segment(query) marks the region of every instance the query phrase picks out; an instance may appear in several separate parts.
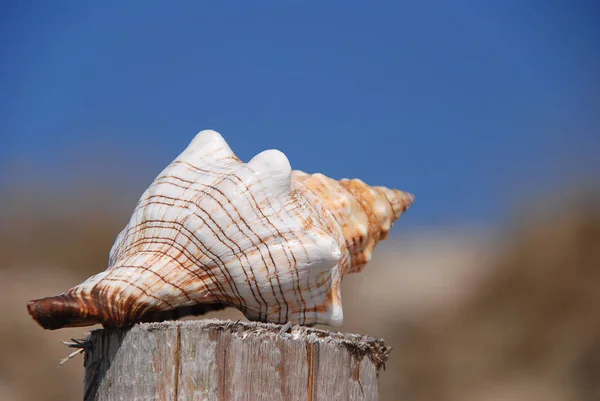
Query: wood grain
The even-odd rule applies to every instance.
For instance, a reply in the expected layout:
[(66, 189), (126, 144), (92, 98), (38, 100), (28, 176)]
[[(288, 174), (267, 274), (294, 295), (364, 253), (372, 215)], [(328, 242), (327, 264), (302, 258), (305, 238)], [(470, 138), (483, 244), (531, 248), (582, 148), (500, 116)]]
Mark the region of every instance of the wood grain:
[(336, 333), (297, 326), (290, 329), (287, 333), (278, 334), (282, 326), (272, 324), (209, 320), (137, 324), (132, 329), (105, 329), (93, 331), (85, 355), (85, 400), (312, 400), (378, 400), (378, 372), (387, 360), (390, 350), (382, 340), (353, 334)]

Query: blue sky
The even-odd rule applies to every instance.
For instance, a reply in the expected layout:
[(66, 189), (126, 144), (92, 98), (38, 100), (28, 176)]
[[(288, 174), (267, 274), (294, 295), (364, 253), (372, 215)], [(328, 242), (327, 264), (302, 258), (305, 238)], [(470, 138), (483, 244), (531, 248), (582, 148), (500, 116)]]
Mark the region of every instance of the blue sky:
[(4, 187), (40, 182), (51, 189), (85, 178), (87, 185), (102, 181), (133, 194), (132, 202), (158, 173), (202, 129), (211, 128), (220, 132), (244, 161), (266, 148), (284, 150), (293, 167), (338, 178), (357, 177), (367, 182), (412, 191), (418, 199), (404, 220), (409, 226), (498, 221), (525, 199), (600, 178), (600, 8), (597, 2), (537, 1), (474, 2), (465, 1), (377, 2), (312, 2), (285, 1), (198, 1), (76, 2), (68, 1), (3, 3), (0, 19), (0, 148), (1, 182)]

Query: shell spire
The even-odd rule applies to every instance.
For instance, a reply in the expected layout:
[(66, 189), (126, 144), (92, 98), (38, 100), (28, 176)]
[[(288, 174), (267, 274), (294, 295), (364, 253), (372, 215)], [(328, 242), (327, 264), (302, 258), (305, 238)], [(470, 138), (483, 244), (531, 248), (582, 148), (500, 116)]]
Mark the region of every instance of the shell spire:
[(160, 173), (141, 197), (128, 223), (117, 237), (109, 255), (108, 269), (59, 295), (31, 301), (27, 305), (28, 313), (45, 329), (102, 324), (107, 327), (124, 327), (143, 321), (157, 321), (198, 314), (230, 306), (239, 309), (250, 320), (278, 323), (341, 325), (343, 319), (340, 283), (345, 273), (358, 271), (367, 263), (377, 242), (385, 238), (393, 222), (410, 206), (415, 197), (406, 193), (381, 187), (371, 187), (358, 180), (335, 181), (320, 174), (311, 175), (292, 170), (286, 155), (276, 150), (264, 151), (245, 164), (235, 156), (221, 135), (214, 131), (201, 131), (180, 155)]
[(310, 191), (322, 202), (342, 228), (345, 240), (351, 256), (351, 263), (348, 272), (360, 272), (371, 259), (374, 248), (380, 240), (386, 239), (392, 225), (412, 204), (415, 198), (413, 194), (380, 186), (371, 187), (358, 179), (344, 179), (337, 181), (322, 174), (308, 174), (297, 170), (292, 173), (295, 181), (303, 184), (305, 192)]

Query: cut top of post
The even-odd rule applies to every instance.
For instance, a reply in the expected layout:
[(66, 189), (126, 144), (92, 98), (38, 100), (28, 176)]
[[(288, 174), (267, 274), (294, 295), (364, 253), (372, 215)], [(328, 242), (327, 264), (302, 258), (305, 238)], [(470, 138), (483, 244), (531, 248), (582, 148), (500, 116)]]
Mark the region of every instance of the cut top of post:
[(139, 324), (130, 329), (103, 329), (93, 331), (85, 352), (85, 400), (129, 399), (212, 400), (252, 399), (260, 400), (329, 400), (333, 399), (364, 400), (378, 399), (377, 374), (387, 360), (391, 349), (382, 340), (354, 334), (332, 332), (299, 326), (291, 327), (253, 322), (236, 322), (207, 319), (196, 321), (185, 321)]

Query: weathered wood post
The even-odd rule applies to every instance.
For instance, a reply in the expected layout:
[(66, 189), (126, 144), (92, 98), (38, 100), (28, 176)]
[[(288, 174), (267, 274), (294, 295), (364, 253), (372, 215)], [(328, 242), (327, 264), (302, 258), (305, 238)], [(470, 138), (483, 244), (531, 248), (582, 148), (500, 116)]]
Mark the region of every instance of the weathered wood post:
[(331, 400), (378, 400), (378, 372), (387, 360), (390, 350), (382, 340), (351, 334), (335, 333), (303, 327), (295, 327), (280, 335), (281, 325), (213, 320), (201, 320), (139, 324), (128, 330), (116, 329), (95, 330), (92, 334), (85, 355), (85, 400)]

